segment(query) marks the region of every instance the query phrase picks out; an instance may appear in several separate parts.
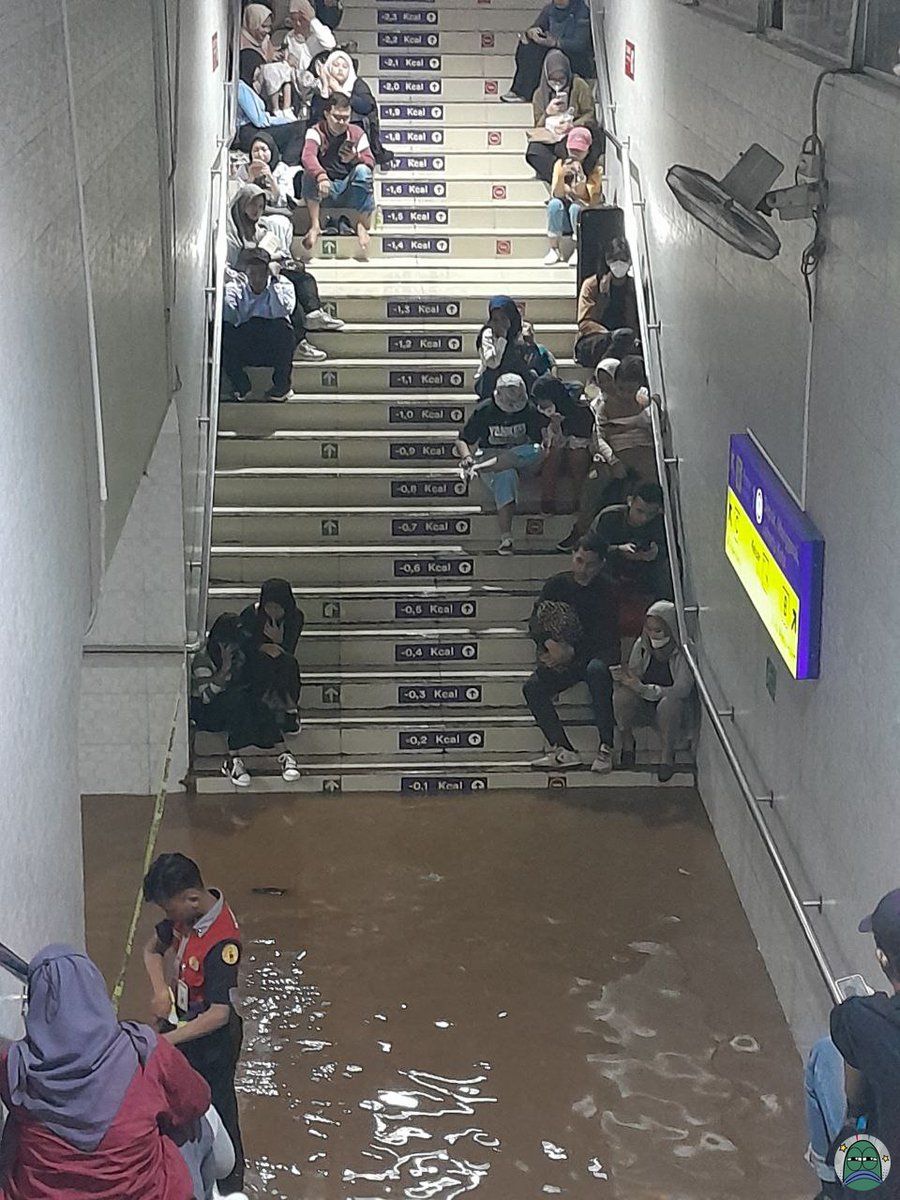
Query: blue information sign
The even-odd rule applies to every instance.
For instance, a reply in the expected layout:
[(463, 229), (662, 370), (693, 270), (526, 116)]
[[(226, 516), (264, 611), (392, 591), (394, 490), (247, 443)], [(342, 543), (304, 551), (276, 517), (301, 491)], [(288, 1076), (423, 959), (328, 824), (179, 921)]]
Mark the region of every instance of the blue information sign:
[(459, 479), (396, 479), (391, 481), (390, 494), (392, 499), (436, 499), (468, 497), (468, 483)]
[(437, 776), (401, 776), (401, 793), (424, 794), (468, 793), (487, 789), (488, 784), (487, 777)]
[(381, 186), (382, 200), (401, 199), (444, 199), (447, 194), (447, 186), (445, 182), (437, 180), (433, 181), (395, 181), (383, 180)]
[(418, 730), (399, 730), (399, 750), (406, 750), (480, 749), (484, 747), (485, 737), (483, 730)]
[(437, 25), (439, 20), (439, 12), (432, 10), (421, 10), (409, 9), (405, 10), (389, 9), (378, 9), (377, 14), (377, 24), (382, 25)]
[(403, 71), (440, 73), (442, 68), (442, 60), (440, 55), (379, 55), (379, 70), (389, 72)]
[(444, 105), (412, 104), (381, 104), (380, 109), (380, 116), (382, 121), (442, 121), (444, 117)]
[(443, 131), (436, 129), (396, 129), (382, 128), (381, 133), (382, 141), (386, 144), (394, 145), (429, 146), (441, 146), (445, 143)]
[(405, 172), (436, 172), (445, 170), (445, 160), (444, 156), (418, 155), (399, 155), (394, 158), (392, 166), (393, 170)]
[(481, 704), (483, 690), (481, 685), (469, 684), (417, 684), (417, 685), (398, 685), (398, 705), (470, 704)]
[(394, 559), (393, 564), (393, 574), (395, 578), (446, 577), (451, 576), (472, 577), (474, 573), (474, 560), (470, 558), (414, 558), (412, 559)]
[(406, 620), (475, 618), (477, 614), (477, 602), (473, 600), (413, 600), (409, 601), (394, 601), (395, 620)]
[(824, 539), (787, 490), (750, 437), (744, 434), (731, 436), (727, 500), (725, 552), (769, 634), (795, 679), (819, 677), (823, 585)]
[(436, 32), (402, 31), (386, 31), (377, 33), (377, 45), (379, 49), (411, 48), (416, 49), (437, 49), (440, 44), (440, 34)]
[(379, 93), (390, 95), (424, 95), (439, 96), (442, 91), (442, 84), (440, 79), (379, 79), (378, 84)]
[(406, 518), (398, 517), (391, 520), (391, 537), (467, 536), (471, 531), (471, 523), (469, 518), (451, 517), (424, 517)]

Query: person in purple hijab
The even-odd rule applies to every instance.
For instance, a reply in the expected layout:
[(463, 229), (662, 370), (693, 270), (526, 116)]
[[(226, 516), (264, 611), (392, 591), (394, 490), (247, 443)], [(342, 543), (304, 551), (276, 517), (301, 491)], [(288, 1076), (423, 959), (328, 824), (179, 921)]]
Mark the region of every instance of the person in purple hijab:
[[(100, 971), (86, 955), (66, 945), (51, 945), (39, 952), (29, 964), (25, 1037), (0, 1053), (0, 1096), (9, 1111), (0, 1156), (0, 1200), (124, 1200), (193, 1200), (197, 1195), (189, 1159), (203, 1147), (202, 1119), (210, 1104), (209, 1088), (180, 1053), (146, 1025), (117, 1021)], [(205, 1149), (208, 1153), (212, 1135), (206, 1135)]]

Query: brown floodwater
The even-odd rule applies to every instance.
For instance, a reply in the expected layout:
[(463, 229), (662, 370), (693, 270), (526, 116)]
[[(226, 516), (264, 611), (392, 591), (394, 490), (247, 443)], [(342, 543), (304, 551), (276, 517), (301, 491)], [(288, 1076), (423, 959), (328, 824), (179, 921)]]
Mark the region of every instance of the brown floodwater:
[[(199, 860), (208, 883), (223, 888), (242, 925), (245, 949), (242, 983), (245, 1042), (239, 1081), (245, 1144), (249, 1158), (248, 1195), (298, 1200), (450, 1200), (472, 1191), (474, 1200), (594, 1200), (799, 1200), (815, 1191), (803, 1154), (801, 1066), (698, 796), (692, 790), (601, 789), (433, 799), (389, 795), (172, 797), (157, 848), (182, 851)], [(110, 978), (115, 976), (138, 878), (149, 809), (131, 798), (102, 797), (84, 800), (89, 949)], [(121, 1014), (146, 1020), (147, 991), (138, 952), (130, 965)], [(147, 911), (139, 935), (145, 939), (155, 918)]]

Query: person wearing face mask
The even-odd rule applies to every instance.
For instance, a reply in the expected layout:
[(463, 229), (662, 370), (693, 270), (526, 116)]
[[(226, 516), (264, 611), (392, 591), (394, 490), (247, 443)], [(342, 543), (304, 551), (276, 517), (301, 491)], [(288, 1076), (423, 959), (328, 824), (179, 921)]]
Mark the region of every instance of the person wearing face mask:
[(514, 554), (513, 524), (520, 474), (536, 472), (544, 457), (543, 438), (546, 421), (529, 400), (525, 382), (519, 375), (507, 373), (499, 377), (492, 397), (477, 405), (458, 436), (454, 450), (461, 460), (461, 475), (466, 482), (477, 475), (492, 494), (496, 507), (501, 536), (498, 551), (502, 556)]
[(673, 777), (676, 747), (687, 726), (690, 713), (690, 700), (694, 687), (693, 675), (677, 643), (677, 622), (674, 604), (667, 600), (658, 600), (648, 607), (641, 634), (633, 646), (627, 666), (616, 672), (613, 700), (616, 723), (622, 734), (622, 766), (634, 766), (635, 746), (633, 731), (636, 726), (652, 726), (657, 731), (661, 744), (658, 776), (659, 782), (666, 782)]
[(605, 247), (597, 273), (586, 278), (580, 290), (577, 309), (578, 332), (574, 351), (576, 360), (582, 365), (594, 368), (601, 359), (608, 356), (610, 342), (616, 331), (632, 330), (635, 335), (640, 328), (635, 283), (631, 270), (632, 262), (630, 249), (626, 240), (618, 236)]
[(865, 1133), (883, 1142), (892, 1158), (892, 1168), (887, 1178), (877, 1187), (878, 1200), (900, 1200), (900, 1081), (900, 888), (883, 895), (872, 913), (859, 921), (858, 932), (873, 934), (876, 961), (888, 982), (888, 992), (867, 989), (867, 994), (853, 993), (830, 1011), (830, 1035), (819, 1039), (812, 1047), (805, 1071), (806, 1116), (810, 1142), (806, 1158), (818, 1176), (821, 1188), (815, 1200), (847, 1200), (860, 1194), (835, 1179), (834, 1152), (844, 1139), (856, 1132), (861, 1119), (865, 1123)]
[(263, 56), (255, 49), (247, 48), (241, 50), (239, 59), (237, 147), (248, 153), (252, 142), (262, 130), (270, 133), (288, 166), (299, 165), (307, 122), (296, 120), (294, 115), (270, 114), (261, 96), (262, 82), (260, 71), (264, 64)]
[(537, 177), (551, 185), (555, 163), (567, 156), (566, 139), (573, 128), (582, 127), (594, 122), (594, 103), (590, 85), (573, 73), (567, 57), (560, 50), (550, 50), (544, 62), (540, 82), (533, 99), (535, 128), (528, 133), (529, 141), (525, 157)]
[[(597, 155), (592, 154), (593, 138), (591, 130), (578, 126), (569, 132), (566, 139), (566, 157), (554, 163), (551, 187), (551, 198), (547, 207), (547, 224), (549, 248), (544, 260), (544, 265), (554, 265), (561, 261), (560, 246), (561, 238), (567, 234), (577, 243), (579, 217), (584, 208), (598, 207), (603, 201), (603, 184), (602, 171)], [(577, 265), (578, 253), (576, 244), (568, 261), (569, 265)]]
[(520, 35), (516, 55), (516, 72), (509, 91), (500, 98), (506, 103), (524, 102), (532, 97), (538, 84), (545, 57), (551, 49), (558, 48), (570, 61), (575, 72), (585, 79), (593, 79), (595, 72), (589, 9), (583, 0), (552, 0), (542, 10), (532, 27)]

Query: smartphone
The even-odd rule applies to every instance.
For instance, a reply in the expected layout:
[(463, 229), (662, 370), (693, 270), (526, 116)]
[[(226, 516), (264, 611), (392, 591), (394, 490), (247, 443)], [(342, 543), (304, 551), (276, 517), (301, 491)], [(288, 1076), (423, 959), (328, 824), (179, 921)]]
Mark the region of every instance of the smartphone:
[(874, 994), (874, 990), (867, 983), (861, 974), (855, 974), (835, 980), (836, 985), (844, 1000), (851, 996), (868, 996)]

